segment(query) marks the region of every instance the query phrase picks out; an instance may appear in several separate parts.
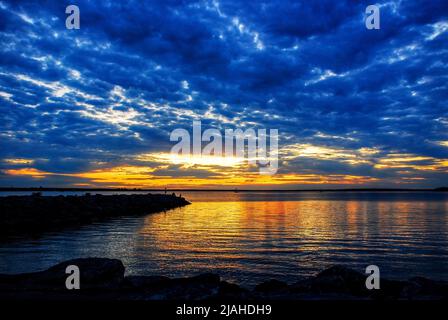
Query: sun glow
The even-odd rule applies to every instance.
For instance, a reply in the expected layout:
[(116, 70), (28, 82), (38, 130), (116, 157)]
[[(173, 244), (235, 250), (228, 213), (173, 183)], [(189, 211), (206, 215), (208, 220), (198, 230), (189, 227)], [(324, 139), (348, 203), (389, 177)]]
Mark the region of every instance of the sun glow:
[[(300, 185), (360, 185), (374, 184), (388, 180), (366, 175), (302, 172), (281, 171), (274, 175), (260, 175), (256, 164), (248, 162), (246, 158), (230, 157), (211, 155), (186, 155), (158, 152), (160, 153), (144, 153), (131, 158), (132, 165), (128, 164), (123, 164), (116, 166), (107, 166), (106, 162), (96, 163), (97, 169), (74, 173), (64, 173), (43, 171), (32, 167), (8, 169), (3, 172), (13, 176), (27, 176), (40, 181), (45, 178), (60, 176), (80, 179), (73, 182), (73, 186), (147, 188), (224, 188), (228, 187), (269, 188), (287, 188)], [(392, 153), (376, 160), (370, 157), (380, 152), (376, 148), (362, 148), (349, 153), (348, 150), (302, 144), (291, 146), (281, 149), (281, 153), (286, 156), (285, 162), (303, 157), (324, 161), (328, 160), (343, 162), (349, 165), (357, 165), (363, 162), (369, 164), (377, 170), (399, 170), (401, 177), (392, 181), (395, 183), (411, 183), (425, 179), (414, 171), (438, 172), (448, 170), (448, 161), (444, 159), (438, 159), (411, 154)], [(34, 160), (20, 159), (4, 159), (3, 162), (15, 165), (32, 165)]]
[(390, 154), (384, 158), (379, 160), (377, 164), (375, 164), (375, 169), (411, 169), (421, 171), (441, 171), (446, 172), (448, 169), (448, 160), (444, 159), (439, 159), (431, 157), (412, 155), (414, 154)]
[(258, 186), (306, 184), (341, 184), (345, 185), (354, 184), (362, 184), (376, 181), (376, 178), (371, 177), (348, 175), (330, 175), (308, 174), (278, 174), (270, 176), (257, 174), (258, 172), (243, 172), (236, 170), (229, 170), (225, 172), (219, 172), (221, 170), (211, 171), (212, 174), (204, 178), (193, 176), (188, 173), (181, 174), (175, 177), (170, 175), (157, 175), (157, 168), (153, 168), (145, 166), (119, 166), (117, 167), (107, 168), (72, 174), (66, 174), (46, 172), (33, 168), (11, 169), (6, 171), (7, 174), (12, 175), (30, 176), (37, 179), (40, 179), (52, 176), (60, 176), (75, 177), (89, 180), (89, 184), (83, 183), (77, 185), (82, 185), (110, 187), (162, 188), (168, 187), (173, 188), (194, 188), (198, 187), (205, 188), (210, 187), (217, 188), (228, 186), (242, 186), (249, 185), (254, 187)]
[(18, 159), (5, 159), (2, 161), (9, 164), (18, 165), (25, 165), (23, 164), (29, 165), (34, 163), (34, 160), (28, 159), (16, 158)]
[(201, 166), (209, 166), (232, 167), (238, 167), (244, 164), (247, 159), (240, 157), (228, 157), (209, 155), (186, 155), (167, 153), (155, 153), (151, 154), (145, 154), (137, 156), (135, 160), (144, 161), (155, 161), (163, 163), (173, 164), (178, 165), (182, 165), (186, 167)]
[(11, 169), (5, 170), (6, 174), (11, 175), (26, 176), (30, 176), (37, 179), (41, 179), (47, 177), (45, 176), (51, 175), (51, 173), (38, 170), (39, 169), (31, 168), (23, 168), (19, 169)]

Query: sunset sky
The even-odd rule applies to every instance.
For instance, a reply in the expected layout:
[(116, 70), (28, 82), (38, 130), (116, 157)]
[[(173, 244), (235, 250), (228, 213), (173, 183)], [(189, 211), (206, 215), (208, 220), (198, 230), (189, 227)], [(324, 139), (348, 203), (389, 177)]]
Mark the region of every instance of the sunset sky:
[[(228, 188), (281, 189), (343, 187), (439, 187), (448, 184), (448, 1), (380, 1), (381, 30), (367, 30), (364, 24), (366, 6), (372, 3), (361, 1), (149, 1), (133, 1), (123, 4), (113, 1), (0, 1), (0, 187), (67, 187)], [(197, 157), (172, 160), (170, 134), (177, 127), (191, 131), (193, 120), (201, 120), (203, 128), (236, 129), (279, 129), (279, 169), (277, 174), (270, 176), (259, 175), (257, 167), (237, 159), (210, 159)], [(81, 29), (67, 31), (65, 8), (68, 4), (78, 4), (81, 14)]]

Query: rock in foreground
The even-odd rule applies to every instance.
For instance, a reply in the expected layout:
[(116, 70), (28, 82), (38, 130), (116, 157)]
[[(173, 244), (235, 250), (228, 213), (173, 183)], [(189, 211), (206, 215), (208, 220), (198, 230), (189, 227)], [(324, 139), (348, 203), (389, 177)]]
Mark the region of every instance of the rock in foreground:
[[(206, 274), (188, 278), (171, 278), (159, 276), (125, 276), (125, 270), (121, 260), (97, 258), (88, 258), (66, 261), (41, 272), (13, 275), (0, 275), (0, 300), (176, 300), (199, 301), (242, 300), (248, 301), (255, 300), (338, 300), (342, 299), (361, 300), (448, 300), (448, 282), (435, 281), (424, 278), (414, 278), (407, 281), (397, 281), (381, 279), (381, 290), (366, 290), (365, 285), (365, 275), (350, 269), (339, 266), (335, 266), (325, 270), (313, 277), (308, 278), (294, 284), (288, 284), (275, 280), (271, 280), (260, 284), (253, 290), (248, 290), (237, 285), (222, 281), (218, 275)], [(68, 290), (65, 286), (65, 281), (68, 276), (65, 271), (68, 265), (77, 265), (80, 270), (81, 290)]]

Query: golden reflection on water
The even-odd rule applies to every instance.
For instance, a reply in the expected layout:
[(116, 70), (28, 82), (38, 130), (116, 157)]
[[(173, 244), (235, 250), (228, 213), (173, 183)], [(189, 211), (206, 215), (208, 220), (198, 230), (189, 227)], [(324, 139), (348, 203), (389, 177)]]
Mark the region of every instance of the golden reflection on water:
[[(418, 247), (426, 238), (439, 234), (447, 241), (446, 203), (416, 202), (401, 202), (337, 201), (308, 200), (304, 201), (258, 201), (196, 202), (191, 205), (162, 214), (148, 216), (139, 232), (141, 241), (140, 245), (148, 246), (147, 251), (153, 261), (164, 261), (185, 270), (192, 270), (224, 271), (240, 275), (239, 282), (244, 274), (269, 272), (275, 275), (291, 274), (297, 270), (318, 270), (339, 262), (358, 262), (366, 265), (375, 263), (391, 254), (395, 254), (399, 256), (425, 254), (419, 252)], [(444, 213), (443, 223), (434, 229), (434, 212)], [(406, 248), (414, 248), (413, 252), (405, 252)]]
[(408, 278), (419, 275), (448, 281), (448, 195), (441, 193), (305, 193), (185, 192), (185, 197), (193, 202), (190, 206), (147, 216), (131, 216), (88, 225), (77, 230), (70, 230), (48, 235), (38, 239), (14, 242), (0, 245), (0, 273), (28, 272), (42, 270), (61, 261), (81, 257), (108, 257), (122, 260), (128, 274), (145, 275), (187, 276), (207, 272), (216, 272), (225, 279), (249, 286), (271, 278), (292, 282), (303, 276), (309, 276), (331, 265), (340, 264), (364, 272), (366, 265), (375, 264), (380, 267), (382, 276), (396, 278)]

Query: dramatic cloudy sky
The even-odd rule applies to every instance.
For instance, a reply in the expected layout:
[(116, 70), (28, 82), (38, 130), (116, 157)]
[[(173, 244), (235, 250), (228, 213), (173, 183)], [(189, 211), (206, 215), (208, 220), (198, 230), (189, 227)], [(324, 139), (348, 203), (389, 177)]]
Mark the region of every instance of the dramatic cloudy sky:
[[(362, 186), (377, 187), (435, 187), (448, 184), (448, 0), (379, 2), (381, 17), (381, 30), (366, 30), (364, 23), (366, 6), (371, 3), (360, 1), (184, 1), (130, 1), (126, 4), (116, 1), (1, 1), (0, 6), (0, 186), (206, 187), (303, 188)], [(259, 176), (257, 168), (236, 160), (188, 158), (175, 161), (168, 155), (174, 143), (169, 141), (170, 132), (177, 127), (191, 130), (192, 120), (201, 120), (204, 128), (235, 129), (262, 128), (279, 130), (279, 171), (273, 176)], [(69, 3), (78, 5), (81, 12), (81, 30), (65, 29), (65, 8)]]

